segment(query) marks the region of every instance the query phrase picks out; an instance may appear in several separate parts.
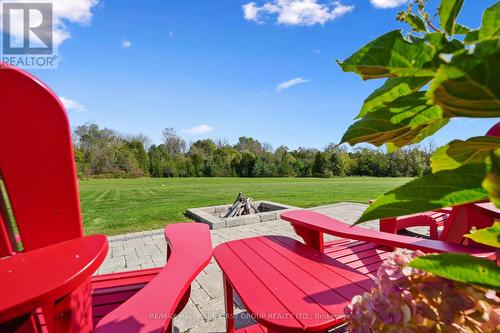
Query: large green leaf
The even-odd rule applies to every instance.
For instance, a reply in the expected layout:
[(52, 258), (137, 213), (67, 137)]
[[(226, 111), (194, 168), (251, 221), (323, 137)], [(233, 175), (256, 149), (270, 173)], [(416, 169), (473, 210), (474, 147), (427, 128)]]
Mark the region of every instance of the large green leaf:
[(394, 101), (385, 104), (377, 108), (349, 127), (349, 128), (342, 138), (342, 143), (348, 142), (352, 145), (363, 142), (367, 142), (377, 146), (389, 143), (397, 147), (402, 147), (408, 144), (418, 143), (428, 136), (432, 134), (442, 127), (447, 124), (448, 120), (443, 118), (443, 113), (439, 107), (428, 105), (425, 96), (425, 92), (418, 92), (398, 98)]
[(471, 31), (467, 33), (464, 39), (464, 43), (467, 44), (472, 44), (478, 41), (479, 39), (479, 30), (471, 30)]
[(427, 30), (425, 23), (422, 18), (416, 15), (409, 13), (405, 16), (405, 22), (410, 25), (413, 29), (414, 31), (421, 32), (426, 32)]
[(449, 39), (444, 33), (440, 32), (432, 32), (434, 33), (429, 33), (425, 35), (424, 39), (429, 43), (429, 45), (435, 49), (435, 53), (439, 55), (440, 53), (451, 54), (464, 49), (464, 45), (456, 39)]
[(459, 140), (455, 140), (444, 146), (437, 149), (431, 158), (431, 165), (433, 172), (454, 169), (466, 163), (473, 163), (484, 162), (491, 152), (500, 147), (500, 138), (488, 136), (472, 137), (465, 141)]
[(472, 284), (479, 286), (496, 290), (500, 290), (500, 269), (494, 261), (475, 257), (466, 254), (452, 253), (445, 254), (436, 254), (417, 257), (410, 262), (409, 266), (424, 271), (455, 281)]
[(430, 81), (433, 77), (405, 77), (401, 78), (388, 78), (383, 85), (372, 93), (364, 102), (364, 104), (357, 118), (359, 118), (365, 115), (372, 110), (384, 103), (393, 101), (398, 98), (412, 93), (417, 91)]
[(498, 2), (493, 5), (487, 8), (483, 14), (482, 25), (479, 31), (479, 39), (481, 40), (491, 38), (496, 38), (500, 37), (500, 2)]
[(412, 94), (398, 98), (394, 101), (385, 104), (370, 112), (357, 122), (351, 125), (343, 137), (341, 143), (349, 142), (352, 145), (363, 142), (367, 142), (379, 146), (388, 143), (390, 143), (397, 147), (420, 142), (424, 138), (432, 134), (447, 123), (449, 119), (443, 119), (443, 115), (442, 111), (439, 107), (431, 106), (426, 103), (425, 92), (417, 92)]
[(496, 222), (491, 227), (483, 229), (478, 230), (472, 233), (463, 236), (469, 238), (478, 243), (484, 244), (493, 247), (500, 248), (500, 222)]
[(486, 170), (486, 163), (475, 163), (473, 164), (467, 164), (456, 169), (440, 171), (411, 181), (381, 196), (371, 205), (367, 208), (356, 223), (383, 218), (400, 216), (433, 210), (441, 208), (485, 200), (488, 198), (487, 192), (481, 186)]
[(437, 70), (434, 58), (435, 52), (433, 48), (426, 44), (421, 40), (412, 43), (404, 39), (400, 30), (394, 30), (377, 38), (363, 47), (343, 62), (337, 61), (344, 71), (357, 73), (365, 79), (412, 76), (433, 76)]
[[(483, 14), (482, 23), (481, 27), (479, 29), (468, 31), (463, 41), (467, 44), (472, 44), (482, 40), (492, 39), (496, 39), (500, 38), (500, 2), (498, 2), (493, 5), (487, 8)], [(466, 29), (457, 28), (456, 34), (466, 32)]]
[(428, 92), (428, 96), (431, 102), (440, 106), (448, 117), (456, 116), (473, 117), (500, 117), (500, 75), (498, 75), (498, 68), (500, 68), (500, 40), (489, 40), (477, 44), (472, 53), (468, 52), (463, 52), (453, 57), (450, 64), (441, 66), (436, 75)]
[(491, 160), (488, 171), (484, 180), (482, 184), (483, 188), (488, 192), (490, 200), (498, 207), (500, 208), (500, 149), (496, 149), (495, 151), (490, 154)]
[(472, 30), (468, 27), (457, 23), (455, 25), (455, 34), (464, 35), (466, 35), (470, 33), (471, 31)]
[(440, 23), (441, 27), (448, 35), (453, 36), (455, 33), (455, 23), (463, 4), (463, 0), (442, 0), (439, 10)]

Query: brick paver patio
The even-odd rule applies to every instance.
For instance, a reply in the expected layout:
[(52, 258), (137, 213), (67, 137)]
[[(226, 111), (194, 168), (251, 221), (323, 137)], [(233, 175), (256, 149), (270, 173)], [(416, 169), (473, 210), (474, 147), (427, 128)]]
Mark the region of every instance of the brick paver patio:
[[(174, 321), (176, 332), (202, 333), (211, 332), (225, 332), (224, 303), (221, 271), (213, 258), (210, 263), (197, 278), (192, 287), (190, 300), (185, 308)], [(163, 266), (166, 261), (166, 245), (162, 229), (147, 231), (109, 237), (110, 249), (106, 260), (97, 273), (101, 274), (150, 268)], [(213, 247), (225, 242), (232, 240), (263, 235), (282, 235), (299, 239), (294, 232), (290, 224), (284, 221), (278, 220), (218, 230), (211, 230)], [(339, 203), (331, 205), (312, 208), (312, 210), (326, 214), (348, 223), (353, 223), (360, 215), (367, 205), (352, 203)], [(237, 308), (235, 310), (237, 328), (246, 326), (251, 323), (251, 320), (236, 297)], [(378, 221), (373, 221), (361, 225), (364, 227), (378, 229)], [(423, 229), (417, 232), (425, 232)]]

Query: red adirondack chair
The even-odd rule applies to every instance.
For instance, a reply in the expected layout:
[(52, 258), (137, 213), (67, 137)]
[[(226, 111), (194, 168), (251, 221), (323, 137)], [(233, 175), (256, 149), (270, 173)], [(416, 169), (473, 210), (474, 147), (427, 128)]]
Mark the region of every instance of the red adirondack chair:
[[(297, 234), (304, 240), (305, 244), (373, 278), (378, 268), (395, 248), (402, 248), (412, 250), (419, 250), (425, 253), (441, 253), (452, 252), (465, 253), (491, 259), (495, 259), (495, 252), (490, 248), (467, 246), (445, 241), (425, 239), (377, 231), (347, 224), (325, 215), (307, 210), (297, 210), (281, 214), (282, 219), (291, 223)], [(340, 239), (324, 243), (324, 233), (342, 238)]]
[[(105, 258), (107, 250), (106, 238), (101, 235), (83, 237), (83, 232), (71, 135), (67, 116), (62, 105), (53, 92), (37, 79), (20, 70), (2, 65), (0, 71), (0, 179), (5, 186), (0, 186), (0, 332), (164, 332), (172, 329), (172, 318), (181, 311), (189, 298), (191, 282), (210, 261), (212, 250), (208, 226), (195, 223), (184, 223), (167, 226), (164, 231), (168, 244), (168, 258), (166, 266), (162, 268), (90, 277)], [(12, 216), (7, 208), (7, 202), (11, 204)], [(23, 151), (30, 146), (29, 153)]]
[[(471, 241), (464, 239), (463, 235), (469, 231), (473, 227), (483, 228), (489, 226), (493, 223), (493, 219), (472, 205), (464, 205), (456, 207), (441, 209), (434, 211), (404, 216), (380, 219), (380, 231), (396, 234), (398, 231), (412, 227), (417, 227), (421, 226), (429, 228), (429, 233), (430, 239), (436, 240), (440, 240), (457, 243), (466, 243)], [(500, 137), (500, 122), (498, 122), (485, 134), (488, 136)], [(439, 227), (443, 227), (442, 233), (437, 232)], [(370, 205), (375, 200), (370, 200)]]
[[(374, 273), (395, 247), (426, 252), (460, 252), (490, 258), (495, 254), (488, 250), (435, 240), (431, 240), (381, 232), (349, 225), (327, 216), (308, 210), (296, 210), (281, 214), (281, 218), (292, 223), (298, 235), (302, 237), (306, 245), (291, 238), (280, 236), (262, 236), (231, 241), (220, 245), (214, 249), (214, 256), (223, 273), (226, 314), (226, 326), (228, 332), (329, 332), (345, 322), (344, 308), (354, 296), (369, 291), (373, 286)], [(236, 330), (233, 315), (233, 291), (237, 292), (246, 308), (258, 323), (252, 326)], [(334, 235), (343, 238), (324, 244), (323, 233)]]
[[(398, 217), (380, 219), (380, 223), (379, 227), (381, 231), (395, 234), (402, 230), (412, 227), (428, 227), (430, 239), (437, 240), (439, 239), (446, 240), (439, 235), (438, 228), (443, 227), (452, 221), (452, 219), (450, 219), (451, 209), (445, 209), (438, 211), (434, 211)], [(443, 232), (441, 235), (444, 236)]]

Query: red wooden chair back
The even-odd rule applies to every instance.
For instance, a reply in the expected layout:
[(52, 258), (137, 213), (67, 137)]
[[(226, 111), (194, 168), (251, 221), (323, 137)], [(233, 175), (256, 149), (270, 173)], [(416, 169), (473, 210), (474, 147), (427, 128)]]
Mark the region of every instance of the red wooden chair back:
[[(475, 227), (479, 229), (491, 226), (494, 222), (494, 219), (483, 214), (470, 205), (464, 205), (460, 206), (452, 207), (450, 215), (447, 221), (444, 225), (444, 227), (439, 239), (445, 241), (449, 242), (467, 244), (477, 246), (483, 246), (463, 237), (465, 234), (469, 233), (472, 227)], [(496, 137), (500, 138), (500, 121), (493, 125), (485, 135), (488, 136)]]
[[(18, 240), (22, 242), (22, 251), (29, 251), (82, 236), (83, 232), (80, 210), (76, 171), (69, 122), (63, 106), (55, 94), (40, 81), (24, 71), (0, 63), (0, 176), (4, 185), (0, 190), (2, 199), (0, 213), (0, 257), (7, 256), (20, 250), (17, 245)], [(69, 296), (65, 305), (47, 304), (43, 310), (49, 327), (53, 316), (60, 311), (67, 311), (70, 324), (78, 330), (91, 327), (90, 281)], [(36, 331), (35, 320), (25, 324), (22, 332)], [(8, 200), (10, 204), (14, 221), (10, 221), (5, 205)], [(20, 237), (13, 237), (13, 231), (16, 227)]]
[[(65, 110), (58, 98), (49, 88), (28, 73), (2, 65), (0, 72), (0, 89), (1, 93), (0, 104), (0, 176), (3, 180), (24, 250), (27, 251), (82, 236), (83, 232), (80, 211), (76, 172), (69, 124)], [(0, 256), (4, 256), (13, 251), (12, 237), (6, 235), (8, 229), (5, 208), (0, 233)]]

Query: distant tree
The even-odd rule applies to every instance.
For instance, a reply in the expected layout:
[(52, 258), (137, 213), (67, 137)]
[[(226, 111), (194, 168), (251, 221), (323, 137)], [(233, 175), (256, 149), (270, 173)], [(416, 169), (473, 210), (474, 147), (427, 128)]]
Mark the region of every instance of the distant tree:
[(329, 154), (329, 166), (328, 166), (331, 171), (332, 175), (337, 176), (345, 176), (346, 174), (346, 167), (344, 159), (340, 151), (335, 150)]
[(163, 170), (163, 166), (162, 166), (164, 158), (165, 151), (155, 145), (152, 145), (149, 150), (148, 154), (150, 163), (149, 168), (149, 172), (152, 177), (164, 177)]
[(271, 156), (266, 156), (266, 158), (261, 158), (257, 159), (254, 166), (253, 173), (254, 177), (271, 177), (276, 175), (276, 170), (275, 165), (273, 162), (273, 156), (270, 152), (269, 155)]
[(202, 154), (206, 158), (212, 157), (214, 153), (217, 149), (218, 148), (216, 144), (213, 140), (209, 139), (205, 139), (203, 140), (199, 140), (193, 143), (190, 148), (190, 152), (196, 150)]
[(386, 155), (382, 151), (373, 149), (365, 148), (360, 148), (355, 150), (355, 153), (351, 156), (356, 159), (357, 170), (356, 174), (363, 176), (384, 177), (388, 176), (390, 167), (388, 159)]
[(245, 150), (241, 152), (241, 159), (239, 163), (238, 174), (239, 176), (244, 177), (252, 177), (255, 164), (257, 159), (255, 155), (251, 152), (247, 150)]
[(237, 150), (242, 151), (246, 150), (252, 153), (256, 156), (261, 156), (264, 152), (265, 154), (265, 150), (263, 146), (259, 141), (254, 139), (255, 138), (247, 137), (240, 137), (237, 144), (236, 143), (235, 147)]
[(273, 146), (269, 143), (263, 143), (263, 145), (262, 146), (265, 152), (269, 152), (272, 153), (274, 149), (273, 150)]
[(146, 152), (148, 152), (151, 146), (152, 146), (152, 142), (150, 138), (146, 135), (142, 133), (138, 133), (140, 134), (129, 134), (122, 136), (123, 140), (127, 141), (128, 142), (136, 141), (140, 142)]
[(138, 168), (142, 171), (142, 175), (149, 175), (149, 157), (144, 147), (144, 142), (142, 142), (138, 139), (133, 139), (132, 141), (126, 142), (126, 146), (131, 153), (133, 157), (137, 164)]
[(315, 157), (318, 150), (308, 148), (300, 147), (291, 153), (294, 157), (296, 161), (294, 168), (295, 168), (297, 174), (302, 177), (312, 177), (312, 169)]
[(241, 158), (241, 154), (237, 150), (230, 146), (226, 145), (219, 148), (214, 152), (213, 165), (213, 175), (219, 177), (230, 177), (237, 173), (235, 165), (238, 165)]
[(177, 177), (188, 177), (190, 176), (189, 171), (188, 164), (189, 166), (188, 160), (187, 162), (188, 159), (185, 155), (181, 154), (177, 154), (174, 158), (174, 162), (176, 169)]
[(163, 140), (165, 147), (167, 153), (171, 156), (182, 153), (186, 150), (186, 142), (179, 136), (178, 136), (173, 128), (165, 128), (163, 131)]
[(227, 140), (228, 139), (219, 138), (215, 140), (215, 144), (216, 144), (218, 148), (227, 147), (225, 146), (230, 146)]
[(294, 167), (296, 160), (293, 155), (288, 152), (288, 147), (284, 146), (281, 146), (276, 149), (275, 154), (275, 162), (276, 166), (277, 176), (282, 177), (290, 177), (295, 176), (295, 172)]
[(121, 149), (125, 142), (115, 131), (106, 128), (100, 129), (98, 125), (92, 123), (78, 126), (73, 133), (74, 146), (83, 154), (83, 160), (80, 156), (80, 162), (84, 167), (88, 175), (105, 174), (111, 175), (120, 171), (120, 167), (124, 164)]
[(430, 161), (430, 156), (424, 151), (417, 148), (412, 148), (410, 149), (402, 149), (406, 154), (406, 160), (408, 168), (408, 172), (403, 176), (412, 177), (420, 177), (426, 174), (431, 172)]
[(204, 169), (205, 165), (205, 161), (204, 157), (201, 152), (197, 150), (193, 150), (192, 152), (191, 150), (188, 156), (190, 158), (192, 167), (190, 174), (192, 176), (199, 177), (203, 176)]
[(328, 166), (327, 161), (325, 155), (325, 153), (319, 152), (317, 152), (313, 163), (312, 170), (313, 176), (318, 177), (323, 177), (328, 176)]
[(223, 140), (204, 139), (193, 142), (186, 152), (186, 142), (177, 135), (173, 129), (165, 129), (165, 142), (158, 145), (151, 144), (149, 138), (143, 134), (135, 135), (124, 135), (107, 128), (102, 129), (96, 124), (90, 123), (76, 127), (72, 135), (78, 174), (83, 177), (101, 176), (116, 177), (137, 177), (142, 176), (163, 177), (238, 177), (312, 177), (346, 176), (353, 175), (370, 176), (415, 177), (430, 172), (429, 159), (432, 153), (432, 146), (428, 147), (412, 146), (389, 153), (364, 147), (349, 151), (344, 147), (331, 144), (322, 151), (317, 149), (301, 147), (291, 152), (285, 145), (273, 150), (269, 144), (262, 144), (253, 138), (241, 137), (234, 147)]

